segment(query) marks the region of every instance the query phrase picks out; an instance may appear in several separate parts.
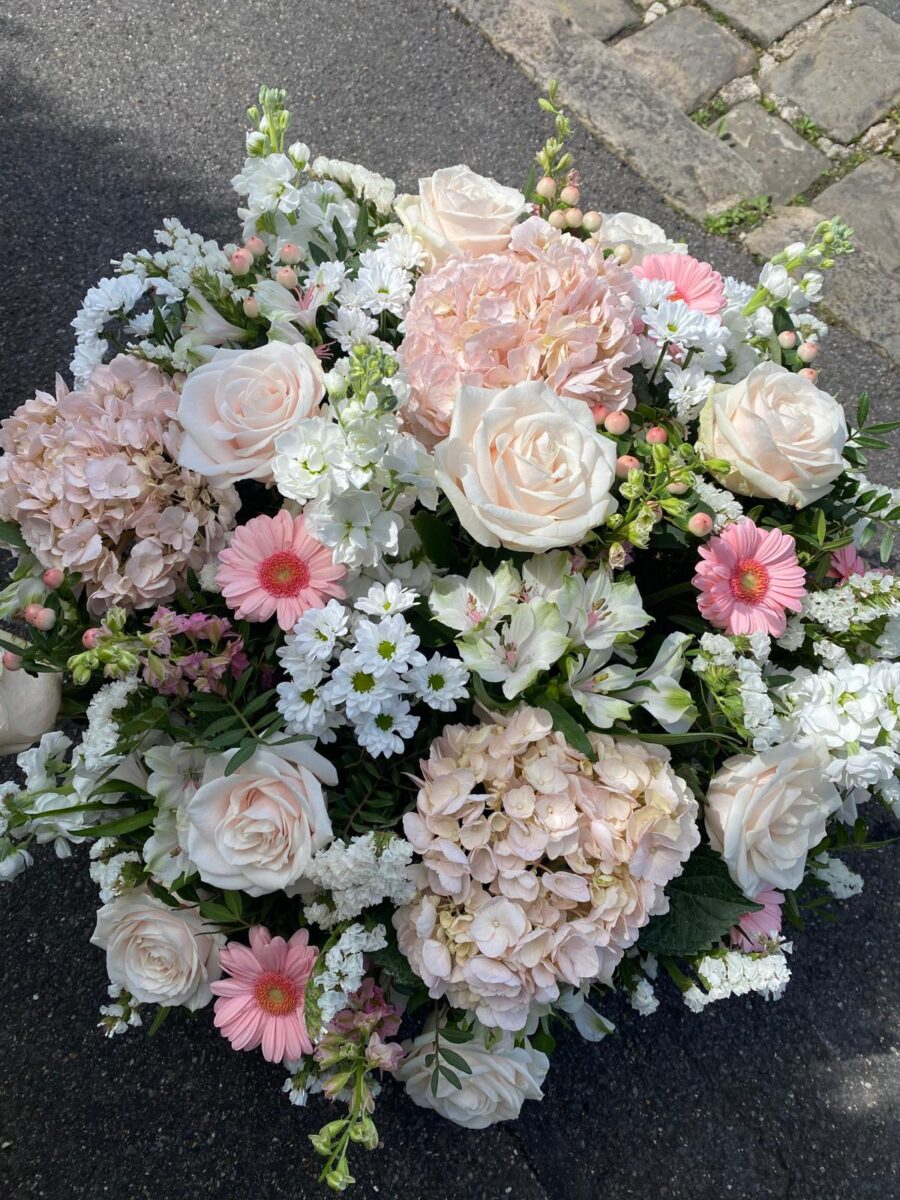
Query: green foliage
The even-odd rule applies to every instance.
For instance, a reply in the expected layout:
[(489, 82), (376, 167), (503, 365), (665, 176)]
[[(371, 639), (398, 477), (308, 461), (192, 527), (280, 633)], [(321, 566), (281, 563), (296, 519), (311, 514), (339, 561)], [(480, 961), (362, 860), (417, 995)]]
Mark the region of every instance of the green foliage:
[(683, 873), (669, 884), (667, 889), (670, 905), (668, 913), (652, 919), (641, 934), (639, 948), (654, 955), (678, 958), (689, 957), (705, 952), (715, 943), (746, 913), (758, 910), (762, 907), (746, 899), (731, 879), (723, 860), (707, 845), (695, 850), (686, 864)]
[(771, 210), (771, 199), (766, 195), (744, 200), (730, 208), (718, 213), (707, 215), (704, 222), (707, 232), (725, 235), (752, 228), (761, 223)]

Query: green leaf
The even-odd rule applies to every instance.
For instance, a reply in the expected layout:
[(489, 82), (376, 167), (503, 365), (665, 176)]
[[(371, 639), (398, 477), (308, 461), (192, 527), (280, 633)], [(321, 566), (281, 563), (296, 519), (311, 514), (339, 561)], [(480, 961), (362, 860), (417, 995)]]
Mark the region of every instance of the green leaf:
[(156, 814), (155, 810), (151, 809), (133, 814), (115, 821), (78, 830), (78, 837), (110, 837), (124, 835), (151, 824)]
[(776, 335), (786, 331), (794, 331), (794, 325), (789, 313), (784, 309), (779, 307), (773, 310), (773, 327)]
[(726, 865), (708, 845), (697, 849), (685, 865), (682, 875), (672, 881), (666, 888), (670, 903), (668, 913), (652, 919), (639, 938), (639, 949), (659, 956), (689, 957), (705, 952), (724, 935), (746, 913), (759, 910), (761, 906), (748, 900), (730, 878)]
[(471, 1074), (472, 1070), (469, 1064), (460, 1054), (441, 1045), (441, 1058), (461, 1072), (465, 1074)]
[(439, 1069), (440, 1073), (455, 1089), (460, 1090), (462, 1089), (462, 1085), (457, 1075), (450, 1069), (440, 1064)]
[(170, 1006), (159, 1006), (155, 1015), (148, 1029), (147, 1034), (148, 1037), (153, 1037), (166, 1019), (171, 1011)]
[(597, 761), (597, 755), (582, 726), (562, 705), (544, 695), (538, 698), (538, 704), (549, 713), (553, 721), (553, 728), (562, 733), (569, 745), (581, 753), (592, 762)]
[(17, 523), (12, 521), (0, 521), (0, 543), (17, 549), (24, 550), (28, 549), (27, 545), (22, 536), (19, 527)]
[(433, 513), (421, 510), (413, 519), (413, 524), (430, 561), (439, 568), (450, 568), (458, 564), (452, 536), (449, 525)]
[(224, 775), (228, 776), (234, 773), (237, 769), (251, 758), (257, 747), (257, 741), (253, 738), (246, 738), (231, 757), (225, 768)]
[(860, 428), (864, 426), (869, 413), (870, 399), (866, 392), (860, 395), (857, 407), (857, 426)]

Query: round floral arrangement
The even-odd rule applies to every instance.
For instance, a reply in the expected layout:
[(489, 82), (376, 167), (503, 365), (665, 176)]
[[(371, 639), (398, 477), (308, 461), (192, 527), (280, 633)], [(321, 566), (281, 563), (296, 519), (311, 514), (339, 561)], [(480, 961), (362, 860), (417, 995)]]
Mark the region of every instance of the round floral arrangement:
[(73, 381), (25, 402), (0, 428), (0, 539), (17, 558), (1, 595), (0, 748), (16, 756), (21, 778), (0, 788), (0, 877), (10, 881), (30, 865), (36, 845), (85, 856), (100, 896), (93, 943), (105, 953), (110, 983), (99, 1026), (110, 1036), (201, 1008), (231, 1045), (279, 1065), (290, 1102), (328, 1108), (313, 1142), (324, 1183), (338, 1192), (352, 1184), (351, 1152), (380, 1144), (373, 1117), (380, 1088), (392, 1077), (414, 1101), (472, 1129), (517, 1116), (525, 1100), (538, 1100), (561, 1026), (596, 1042), (611, 1033), (616, 994), (646, 1017), (671, 987), (694, 1013), (731, 994), (782, 995), (803, 917), (863, 887), (840, 853), (878, 847), (877, 814), (900, 815), (900, 582), (889, 570), (900, 495), (866, 480), (865, 453), (888, 445), (863, 396), (850, 421), (814, 367), (827, 326), (812, 312), (826, 270), (851, 249), (850, 229), (833, 219), (771, 259), (754, 285), (724, 277), (638, 215), (585, 210), (554, 89), (543, 103), (556, 125), (521, 192), (458, 165), (420, 181), (418, 195), (397, 196), (390, 180), (288, 141), (283, 92), (262, 88), (237, 189), (242, 239), (223, 247), (166, 220), (155, 249), (125, 254), (77, 314)]

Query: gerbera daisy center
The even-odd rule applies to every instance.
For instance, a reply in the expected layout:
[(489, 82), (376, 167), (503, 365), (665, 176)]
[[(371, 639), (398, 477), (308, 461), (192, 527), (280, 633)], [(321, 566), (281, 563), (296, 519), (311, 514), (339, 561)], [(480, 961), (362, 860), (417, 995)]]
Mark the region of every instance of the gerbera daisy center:
[(299, 991), (290, 976), (279, 972), (266, 972), (260, 976), (255, 985), (255, 997), (258, 1004), (265, 1012), (275, 1016), (286, 1016), (298, 1007), (300, 1000)]
[(738, 562), (731, 573), (731, 590), (736, 599), (751, 604), (759, 603), (764, 597), (768, 589), (769, 581), (769, 575), (764, 566), (755, 559), (745, 559)]
[(281, 598), (297, 596), (310, 583), (310, 573), (307, 564), (296, 555), (288, 551), (277, 551), (259, 564), (258, 572), (261, 585), (273, 596)]

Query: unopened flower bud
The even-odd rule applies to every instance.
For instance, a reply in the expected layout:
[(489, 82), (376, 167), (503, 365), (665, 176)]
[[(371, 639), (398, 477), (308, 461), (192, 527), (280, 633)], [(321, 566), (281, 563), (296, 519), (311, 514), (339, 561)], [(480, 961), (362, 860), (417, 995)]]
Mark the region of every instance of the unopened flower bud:
[(567, 185), (561, 190), (559, 198), (562, 203), (573, 207), (578, 205), (580, 198), (580, 192), (579, 188), (571, 185)]
[(622, 455), (617, 458), (615, 471), (618, 478), (623, 479), (627, 477), (630, 471), (640, 469), (640, 462), (635, 456), (629, 455)]
[(534, 191), (542, 198), (547, 200), (551, 199), (555, 196), (557, 187), (555, 180), (550, 176), (544, 176), (537, 184)]
[(101, 630), (95, 626), (84, 631), (81, 638), (81, 643), (84, 648), (88, 650), (95, 650), (101, 636)]
[(797, 351), (798, 358), (803, 362), (809, 364), (818, 356), (819, 349), (816, 343), (807, 341), (801, 344)]
[(12, 672), (18, 671), (21, 668), (22, 660), (20, 656), (10, 651), (4, 651), (2, 657), (2, 663), (5, 670)]
[(278, 283), (291, 291), (297, 287), (298, 279), (297, 275), (293, 268), (289, 266), (283, 266), (276, 271), (275, 278)]
[(234, 251), (231, 255), (229, 260), (232, 273), (238, 276), (246, 274), (250, 269), (253, 263), (253, 256), (250, 251), (242, 247)]
[(262, 238), (257, 235), (253, 235), (244, 242), (244, 248), (250, 252), (254, 258), (262, 257), (266, 250), (266, 246)]
[(279, 260), (286, 264), (295, 264), (301, 261), (302, 257), (302, 250), (294, 243), (288, 242), (283, 244), (279, 252)]
[(244, 313), (248, 318), (253, 319), (258, 318), (260, 311), (258, 300), (255, 296), (248, 296), (243, 300), (242, 305)]
[(688, 521), (688, 530), (694, 535), (698, 537), (703, 537), (709, 534), (712, 530), (713, 522), (709, 514), (702, 512), (695, 512)]
[(565, 211), (566, 223), (569, 228), (576, 229), (581, 228), (583, 221), (583, 214), (580, 208), (574, 207)]
[(596, 233), (601, 229), (603, 222), (603, 217), (597, 210), (590, 210), (583, 216), (583, 228), (590, 233)]
[(668, 440), (668, 433), (663, 427), (655, 426), (646, 431), (646, 439), (649, 444), (653, 445), (666, 443)]
[(266, 143), (265, 135), (259, 131), (252, 131), (247, 134), (246, 141), (246, 148), (249, 155), (259, 155), (263, 153)]
[(630, 429), (630, 420), (626, 412), (619, 411), (609, 412), (604, 419), (604, 426), (607, 431), (615, 436), (622, 436)]
[(778, 341), (780, 346), (785, 349), (791, 349), (797, 344), (797, 336), (795, 332), (791, 330), (786, 330), (778, 334)]
[(58, 568), (49, 568), (43, 572), (43, 581), (47, 588), (54, 590), (58, 589), (62, 584), (64, 580), (64, 572)]
[(554, 210), (547, 218), (550, 225), (554, 228), (560, 230), (567, 228), (567, 216), (565, 210)]

